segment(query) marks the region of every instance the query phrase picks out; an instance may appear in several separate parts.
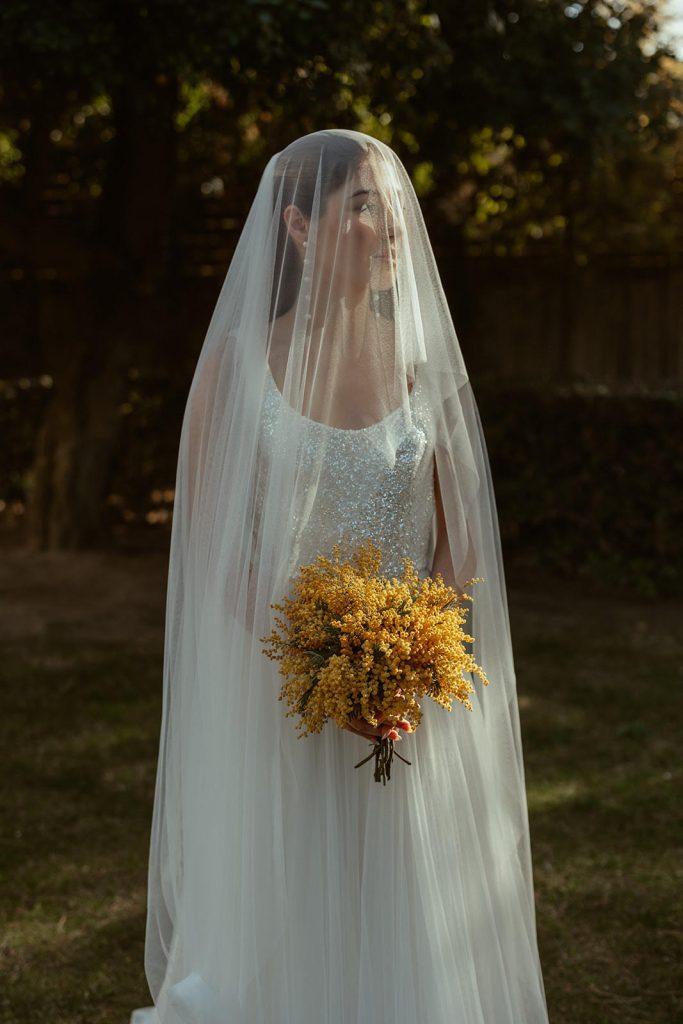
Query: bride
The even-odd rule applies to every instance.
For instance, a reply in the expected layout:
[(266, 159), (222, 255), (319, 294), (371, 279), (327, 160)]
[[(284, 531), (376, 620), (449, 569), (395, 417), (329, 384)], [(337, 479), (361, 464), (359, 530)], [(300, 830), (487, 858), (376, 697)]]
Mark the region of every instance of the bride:
[[(358, 131), (332, 129), (303, 136), (272, 157), (265, 168), (210, 323), (190, 390), (180, 440), (167, 592), (162, 721), (150, 848), (145, 968), (154, 1006), (132, 1011), (131, 1024), (539, 1024), (548, 1022), (537, 944), (524, 770), (504, 577), (493, 489), (479, 416), (417, 198), (404, 166), (388, 146)], [(476, 574), (467, 628), (474, 638), (473, 655), (490, 680), (486, 688), (474, 677), (471, 712), (456, 702), (450, 714), (426, 697), (417, 730), (406, 719), (376, 726), (355, 717), (344, 730), (330, 722), (319, 734), (299, 736), (278, 695), (282, 678), (262, 649), (273, 624), (273, 603), (282, 600), (299, 568), (339, 544), (348, 552), (368, 537), (381, 547), (383, 575), (399, 575), (408, 557), (422, 576), (438, 574), (461, 591)], [(354, 769), (378, 734), (390, 736), (410, 765), (396, 759), (389, 785), (377, 785), (368, 766)]]

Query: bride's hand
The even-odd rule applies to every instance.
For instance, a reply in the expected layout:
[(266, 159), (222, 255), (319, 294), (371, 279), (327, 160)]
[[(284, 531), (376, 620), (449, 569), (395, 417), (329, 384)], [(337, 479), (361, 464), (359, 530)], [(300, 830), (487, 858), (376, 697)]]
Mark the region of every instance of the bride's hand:
[(363, 738), (374, 741), (378, 738), (387, 738), (395, 741), (401, 738), (399, 731), (412, 732), (412, 728), (406, 719), (398, 718), (395, 723), (384, 722), (381, 713), (378, 717), (378, 725), (374, 726), (362, 717), (349, 717), (345, 728)]

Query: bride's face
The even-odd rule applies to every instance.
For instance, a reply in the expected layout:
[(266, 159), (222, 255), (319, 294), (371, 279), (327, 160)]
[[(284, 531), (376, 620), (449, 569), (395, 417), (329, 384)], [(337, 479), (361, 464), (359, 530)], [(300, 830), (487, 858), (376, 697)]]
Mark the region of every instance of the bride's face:
[(314, 227), (316, 242), (314, 273), (317, 282), (315, 290), (322, 294), (332, 293), (340, 297), (359, 298), (366, 293), (368, 287), (385, 288), (390, 286), (395, 265), (395, 228), (390, 206), (381, 189), (381, 181), (359, 169), (349, 181), (328, 196), (324, 214)]
[(381, 188), (382, 182), (375, 176), (357, 172), (349, 183), (330, 196), (325, 215), (321, 222), (322, 235), (321, 258), (322, 272), (342, 286), (344, 291), (357, 289), (364, 291), (370, 282), (375, 287), (388, 285), (392, 269), (395, 265), (395, 247), (394, 224), (389, 203)]

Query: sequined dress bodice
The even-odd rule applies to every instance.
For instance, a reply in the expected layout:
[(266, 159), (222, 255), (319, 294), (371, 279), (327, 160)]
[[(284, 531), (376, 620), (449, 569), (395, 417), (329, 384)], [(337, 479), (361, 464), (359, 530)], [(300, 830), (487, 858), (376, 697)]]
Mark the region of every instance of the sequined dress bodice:
[(337, 428), (305, 418), (286, 403), (268, 368), (259, 442), (260, 458), (278, 459), (278, 424), (283, 424), (282, 416), (295, 416), (300, 432), (300, 472), (303, 478), (302, 493), (306, 491), (306, 474), (315, 480), (313, 504), (308, 504), (297, 530), (298, 511), (294, 509), (295, 529), (291, 568), (313, 561), (318, 554), (329, 554), (333, 543), (356, 545), (369, 536), (383, 551), (382, 573), (389, 576), (399, 575), (403, 567), (402, 557), (410, 557), (422, 577), (430, 572), (434, 510), (433, 444), (428, 411), (417, 379), (409, 395), (408, 410), (401, 406), (378, 423), (359, 429)]

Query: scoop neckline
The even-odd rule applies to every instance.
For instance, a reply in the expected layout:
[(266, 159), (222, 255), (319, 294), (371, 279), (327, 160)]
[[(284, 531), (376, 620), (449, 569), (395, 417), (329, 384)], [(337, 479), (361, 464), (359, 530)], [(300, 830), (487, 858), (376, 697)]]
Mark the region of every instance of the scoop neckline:
[[(287, 402), (278, 387), (268, 361), (266, 361), (266, 370), (272, 386), (281, 403), (295, 415), (313, 426), (344, 434), (357, 434), (366, 432), (381, 426), (404, 409), (403, 405), (397, 407), (380, 420), (364, 427), (354, 428), (341, 428), (315, 420), (300, 413)], [(409, 402), (415, 392), (416, 386), (415, 380), (409, 394)]]

